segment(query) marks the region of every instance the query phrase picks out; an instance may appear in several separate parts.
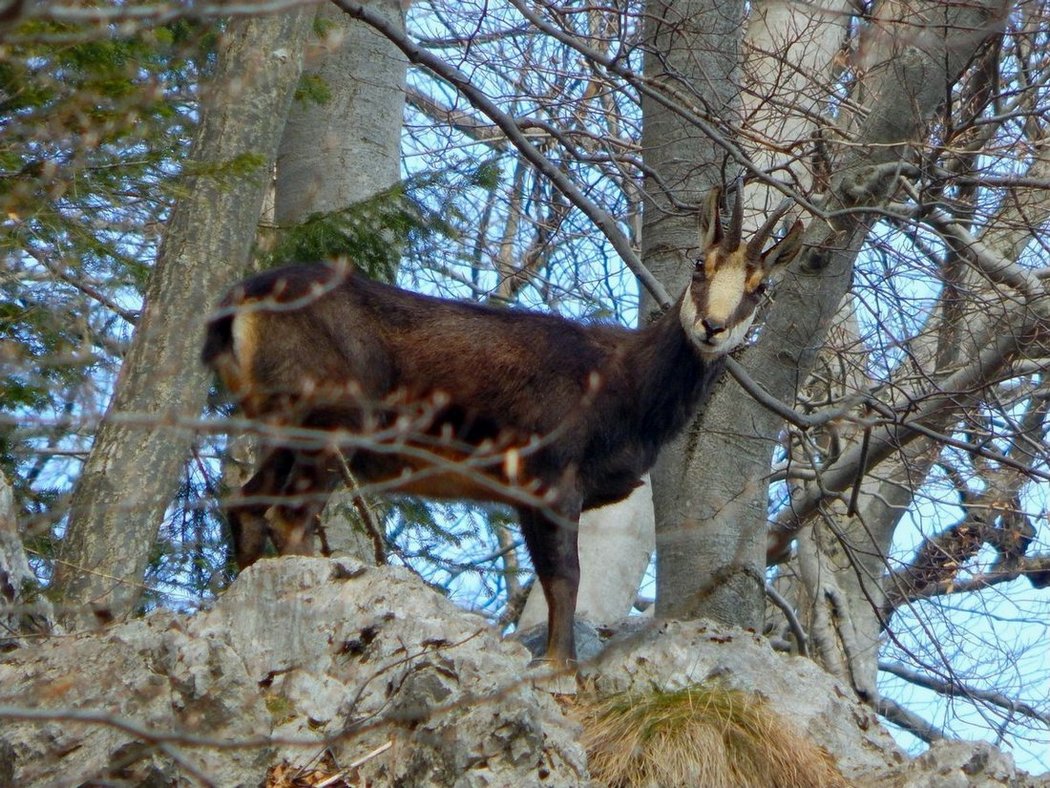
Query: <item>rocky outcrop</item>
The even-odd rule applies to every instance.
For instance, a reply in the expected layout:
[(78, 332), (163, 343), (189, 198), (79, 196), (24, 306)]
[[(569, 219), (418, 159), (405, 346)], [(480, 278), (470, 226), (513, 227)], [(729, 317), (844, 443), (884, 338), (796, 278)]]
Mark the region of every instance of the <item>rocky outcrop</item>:
[(23, 707), (25, 718), (0, 730), (0, 753), (8, 752), (10, 783), (19, 786), (113, 780), (165, 785), (192, 780), (223, 786), (260, 785), (270, 766), (283, 762), (310, 767), (323, 760), (329, 770), (377, 785), (579, 785), (586, 773), (576, 725), (566, 718), (549, 693), (534, 690), (527, 678), (528, 652), (517, 643), (501, 640), (482, 618), (461, 611), (402, 568), (371, 569), (343, 560), (287, 558), (261, 562), (244, 573), (211, 609), (189, 617), (162, 613), (98, 633), (59, 638), (9, 654), (0, 665), (0, 705)]
[(1008, 757), (985, 745), (946, 742), (919, 759), (907, 760), (867, 708), (807, 659), (780, 656), (753, 633), (700, 623), (652, 623), (638, 619), (592, 638), (602, 657), (581, 669), (579, 695), (567, 701), (554, 697), (529, 671), (530, 655), (517, 641), (501, 639), (483, 618), (459, 609), (403, 568), (370, 568), (347, 559), (286, 558), (260, 562), (242, 574), (213, 607), (189, 616), (163, 612), (93, 633), (55, 637), (10, 651), (0, 664), (0, 787), (101, 782), (141, 785), (291, 785), (306, 772), (326, 775), (330, 785), (480, 786), (587, 785), (589, 780), (575, 712), (584, 703), (619, 693), (678, 688), (711, 681), (759, 695), (787, 721), (833, 755), (844, 776), (861, 786), (1050, 785), (1017, 772)]

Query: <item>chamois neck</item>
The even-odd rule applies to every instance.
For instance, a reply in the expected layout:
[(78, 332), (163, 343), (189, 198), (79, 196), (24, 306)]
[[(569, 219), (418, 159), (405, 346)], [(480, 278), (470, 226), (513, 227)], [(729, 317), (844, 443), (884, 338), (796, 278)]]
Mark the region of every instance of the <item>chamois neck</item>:
[(642, 433), (659, 446), (669, 440), (683, 428), (707, 397), (713, 384), (721, 375), (725, 367), (725, 359), (721, 356), (713, 358), (702, 356), (683, 328), (680, 315), (682, 301), (680, 300), (655, 321), (638, 332), (628, 362), (636, 383), (637, 408)]

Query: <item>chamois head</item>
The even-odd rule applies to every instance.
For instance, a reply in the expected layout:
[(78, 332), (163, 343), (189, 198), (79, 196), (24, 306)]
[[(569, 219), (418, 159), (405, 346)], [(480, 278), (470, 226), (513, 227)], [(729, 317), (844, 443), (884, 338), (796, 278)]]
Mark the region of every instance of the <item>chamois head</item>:
[(802, 221), (796, 221), (784, 238), (762, 251), (777, 224), (791, 204), (786, 200), (771, 215), (746, 245), (742, 243), (742, 210), (741, 189), (737, 188), (733, 209), (728, 226), (723, 228), (719, 211), (720, 189), (715, 188), (710, 192), (700, 217), (701, 256), (696, 262), (690, 285), (683, 298), (680, 314), (683, 327), (702, 355), (710, 358), (727, 354), (742, 342), (754, 318), (766, 281), (773, 272), (791, 262), (801, 249)]

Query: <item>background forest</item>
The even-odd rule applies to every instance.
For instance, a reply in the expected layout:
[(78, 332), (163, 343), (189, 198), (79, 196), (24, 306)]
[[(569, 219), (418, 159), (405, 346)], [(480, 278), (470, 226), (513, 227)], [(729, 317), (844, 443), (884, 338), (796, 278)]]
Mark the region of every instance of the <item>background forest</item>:
[[(1033, 2), (886, 0), (882, 2), (428, 2), (252, 3), (7, 3), (0, 11), (0, 458), (13, 516), (0, 517), (26, 547), (33, 582), (4, 587), (6, 603), (47, 595), (67, 630), (166, 606), (192, 610), (223, 591), (233, 577), (218, 503), (250, 468), (257, 426), (240, 419), (198, 362), (205, 317), (226, 287), (250, 271), (276, 263), (347, 255), (370, 274), (422, 292), (634, 325), (648, 320), (682, 291), (698, 246), (696, 213), (710, 187), (741, 182), (748, 233), (786, 196), (807, 226), (804, 251), (774, 289), (746, 346), (692, 427), (666, 451), (637, 497), (587, 516), (580, 529), (585, 559), (581, 611), (601, 621), (636, 609), (674, 618), (706, 617), (763, 631), (777, 647), (808, 656), (917, 741), (956, 736), (994, 740), (1033, 773), (1050, 769), (1048, 379), (1050, 168), (1050, 5)], [(517, 624), (530, 590), (529, 561), (507, 510), (377, 497), (366, 488), (333, 500), (323, 519), (334, 548), (407, 566), (504, 629)], [(49, 627), (13, 604), (1, 618), (12, 635)]]

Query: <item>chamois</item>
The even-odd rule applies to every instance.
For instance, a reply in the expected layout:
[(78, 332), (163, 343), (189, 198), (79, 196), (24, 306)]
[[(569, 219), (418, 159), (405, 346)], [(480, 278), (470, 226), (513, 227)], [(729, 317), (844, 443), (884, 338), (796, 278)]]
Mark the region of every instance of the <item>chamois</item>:
[(606, 324), (582, 324), (554, 315), (433, 298), (369, 280), (350, 267), (324, 263), (283, 266), (248, 278), (231, 289), (209, 321), (202, 357), (236, 399), (243, 413), (270, 426), (273, 435), (256, 473), (226, 505), (236, 561), (242, 569), (261, 557), (270, 539), (279, 554), (311, 554), (319, 514), (331, 492), (346, 477), (386, 490), (430, 497), (503, 502), (514, 507), (549, 608), (546, 658), (561, 666), (576, 660), (573, 626), (579, 577), (577, 534), (580, 512), (626, 498), (655, 460), (659, 449), (682, 429), (724, 369), (724, 356), (745, 339), (769, 273), (793, 260), (801, 245), (802, 223), (797, 220), (783, 239), (762, 251), (787, 206), (775, 211), (745, 247), (741, 242), (741, 205), (739, 189), (728, 227), (722, 228), (717, 188), (709, 196), (700, 217), (701, 249), (688, 287), (672, 309), (640, 331)]

